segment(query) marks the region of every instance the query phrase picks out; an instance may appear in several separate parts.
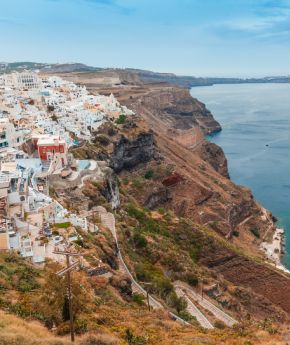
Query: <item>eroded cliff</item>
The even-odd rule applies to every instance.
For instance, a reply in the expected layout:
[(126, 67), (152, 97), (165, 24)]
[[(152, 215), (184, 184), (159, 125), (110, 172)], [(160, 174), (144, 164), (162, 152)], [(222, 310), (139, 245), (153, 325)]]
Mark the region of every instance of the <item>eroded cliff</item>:
[[(133, 201), (146, 210), (151, 210), (154, 216), (163, 218), (162, 213), (173, 215), (179, 220), (185, 219), (201, 227), (202, 238), (198, 261), (200, 268), (208, 270), (216, 282), (227, 281), (232, 292), (231, 299), (246, 313), (262, 318), (266, 317), (269, 313), (277, 320), (286, 321), (289, 314), (289, 304), (283, 300), (290, 299), (289, 278), (263, 262), (264, 258), (259, 249), (260, 239), (275, 228), (270, 215), (266, 217), (262, 208), (254, 199), (250, 190), (234, 184), (229, 178), (226, 159), (221, 148), (207, 141), (204, 135), (221, 130), (220, 126), (202, 103), (192, 98), (187, 90), (165, 85), (157, 85), (153, 84), (111, 89), (98, 87), (96, 91), (107, 94), (113, 91), (120, 102), (135, 111), (134, 128), (126, 123), (118, 126), (118, 131), (112, 138), (114, 148), (109, 152), (111, 167), (118, 173), (121, 186), (121, 208)], [(151, 264), (162, 268), (171, 277), (166, 253), (157, 249), (163, 243), (167, 243), (167, 238), (150, 237), (146, 232), (146, 239), (150, 246), (150, 250), (134, 252), (134, 237), (130, 232), (140, 229), (132, 220), (125, 217), (121, 222), (124, 247), (128, 249), (128, 261), (131, 255), (133, 268), (135, 260), (149, 260)], [(186, 246), (188, 236), (182, 233), (178, 239), (180, 255), (185, 255), (182, 250), (191, 251)], [(175, 263), (182, 271), (189, 268), (186, 261)], [(223, 241), (213, 244), (211, 235)], [(174, 234), (177, 230), (173, 223), (170, 230)], [(283, 299), (274, 289), (283, 293)], [(254, 235), (253, 228), (260, 238)], [(241, 277), (238, 272), (244, 272)], [(234, 247), (228, 248), (227, 244)]]

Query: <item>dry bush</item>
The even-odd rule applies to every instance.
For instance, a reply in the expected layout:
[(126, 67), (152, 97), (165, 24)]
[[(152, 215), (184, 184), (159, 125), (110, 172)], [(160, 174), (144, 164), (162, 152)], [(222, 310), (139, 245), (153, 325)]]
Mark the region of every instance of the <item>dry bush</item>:
[(109, 335), (91, 335), (89, 336), (80, 342), (80, 345), (120, 345), (120, 343), (113, 337)]

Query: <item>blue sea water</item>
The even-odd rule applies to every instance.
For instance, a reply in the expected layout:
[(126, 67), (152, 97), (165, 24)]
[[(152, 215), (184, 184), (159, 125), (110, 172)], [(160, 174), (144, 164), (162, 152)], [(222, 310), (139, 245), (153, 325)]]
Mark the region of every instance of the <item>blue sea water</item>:
[(278, 225), (285, 229), (286, 237), (286, 253), (281, 261), (290, 269), (290, 84), (241, 84), (237, 85), (217, 85), (206, 87), (191, 88), (191, 95), (203, 102), (220, 123), (223, 129), (220, 133), (211, 136), (210, 140), (222, 147), (228, 160), (230, 176), (235, 183), (249, 187), (258, 201), (275, 215), (279, 221)]

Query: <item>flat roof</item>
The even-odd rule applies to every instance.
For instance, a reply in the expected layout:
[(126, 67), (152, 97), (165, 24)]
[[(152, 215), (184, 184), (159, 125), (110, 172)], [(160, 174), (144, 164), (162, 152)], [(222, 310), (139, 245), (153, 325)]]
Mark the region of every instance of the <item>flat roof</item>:
[(17, 163), (15, 162), (2, 162), (1, 165), (1, 171), (4, 172), (15, 172), (17, 169)]
[(0, 250), (5, 250), (9, 249), (8, 238), (7, 239), (7, 234), (6, 232), (4, 233), (0, 233)]

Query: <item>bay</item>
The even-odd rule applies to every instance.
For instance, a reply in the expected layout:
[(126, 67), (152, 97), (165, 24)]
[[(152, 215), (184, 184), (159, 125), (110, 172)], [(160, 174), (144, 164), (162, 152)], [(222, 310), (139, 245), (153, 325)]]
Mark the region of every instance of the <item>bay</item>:
[(235, 183), (249, 187), (258, 201), (278, 218), (278, 226), (285, 228), (286, 240), (286, 253), (282, 259), (283, 264), (290, 269), (290, 84), (238, 84), (236, 85), (217, 85), (205, 87), (196, 87), (191, 89), (192, 96), (202, 101), (213, 114), (215, 118), (222, 125), (222, 131), (209, 137), (211, 141), (222, 147), (228, 160), (229, 170), (231, 178)]

